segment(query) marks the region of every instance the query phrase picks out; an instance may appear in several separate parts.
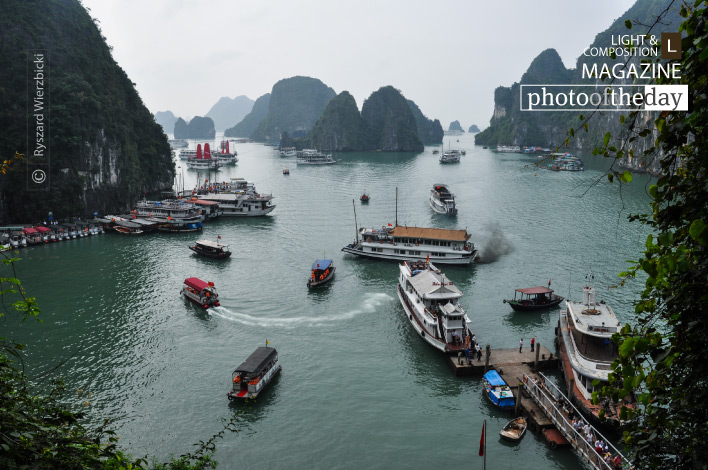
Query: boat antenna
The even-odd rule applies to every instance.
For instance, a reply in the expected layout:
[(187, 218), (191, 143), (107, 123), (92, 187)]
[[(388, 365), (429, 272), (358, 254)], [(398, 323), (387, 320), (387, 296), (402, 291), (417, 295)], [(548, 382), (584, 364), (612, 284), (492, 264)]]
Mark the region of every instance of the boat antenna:
[(398, 226), (397, 211), (398, 190), (398, 189), (396, 186), (396, 190), (395, 207), (395, 226)]
[(358, 227), (356, 213), (356, 206), (354, 200), (355, 199), (352, 199), (354, 211), (355, 225), (356, 243), (358, 246), (359, 242), (358, 231)]

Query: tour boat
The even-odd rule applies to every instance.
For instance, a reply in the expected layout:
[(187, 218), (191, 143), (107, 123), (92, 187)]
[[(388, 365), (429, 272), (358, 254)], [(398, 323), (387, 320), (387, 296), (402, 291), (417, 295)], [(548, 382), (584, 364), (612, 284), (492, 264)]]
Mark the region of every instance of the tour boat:
[(470, 345), (473, 334), (471, 330), (471, 322), (464, 310), (459, 303), (459, 299), (463, 294), (443, 273), (430, 262), (420, 261), (418, 262), (405, 262), (399, 265), (399, 280), (397, 288), (397, 293), (406, 317), (417, 333), (421, 335), (424, 340), (437, 349), (450, 354), (463, 351)]
[(496, 370), (489, 370), (483, 377), (484, 393), (493, 405), (502, 410), (513, 410), (515, 406), (515, 399), (513, 393), (508, 385)]
[(428, 259), (438, 264), (469, 264), (473, 262), (478, 252), (473, 243), (469, 242), (470, 235), (464, 230), (412, 227), (396, 225), (379, 229), (361, 228), (357, 235), (357, 240), (343, 248), (342, 251), (359, 256), (400, 261), (412, 261)]
[(457, 215), (457, 210), (455, 202), (455, 197), (445, 184), (435, 184), (431, 190), (430, 199), (430, 206), (436, 213), (449, 215), (453, 216)]
[(503, 428), (500, 432), (500, 436), (504, 439), (509, 441), (516, 442), (520, 441), (524, 434), (526, 430), (527, 426), (527, 420), (523, 417), (518, 417), (508, 422)]
[(172, 148), (183, 148), (188, 146), (188, 142), (186, 140), (182, 139), (171, 139), (167, 141)]
[(360, 197), (360, 201), (363, 203), (367, 203), (370, 201), (370, 197), (368, 193), (366, 192), (364, 192)]
[[(514, 300), (503, 300), (504, 303), (508, 303), (515, 311), (536, 311), (548, 309), (559, 305), (564, 299), (563, 297), (553, 294), (554, 291), (548, 287), (537, 286), (537, 287), (520, 288), (515, 290)], [(517, 293), (521, 295), (517, 300)]]
[(520, 146), (496, 145), (498, 146), (496, 148), (497, 152), (513, 153), (517, 153), (521, 152), (521, 150)]
[(213, 306), (219, 306), (218, 295), (213, 282), (206, 282), (194, 277), (186, 278), (180, 293), (188, 299), (206, 309)]
[(116, 232), (123, 234), (132, 235), (139, 235), (145, 233), (140, 224), (135, 223), (124, 220), (115, 221), (113, 228)]
[(305, 149), (297, 155), (296, 163), (299, 164), (317, 165), (328, 164), (333, 164), (337, 162), (337, 161), (333, 159), (331, 154), (326, 155), (321, 153), (316, 150), (312, 149)]
[(439, 160), (440, 163), (459, 163), (461, 158), (460, 154), (461, 153), (449, 151), (451, 152), (444, 152), (441, 156)]
[(297, 155), (296, 148), (294, 147), (284, 147), (279, 150), (279, 156), (282, 157), (296, 157)]
[(278, 354), (276, 349), (266, 346), (264, 347), (259, 347), (240, 365), (234, 371), (232, 375), (232, 389), (226, 394), (229, 400), (252, 398), (256, 398), (277, 375), (281, 371), (281, 367), (278, 361)]
[(311, 276), (307, 283), (307, 287), (318, 287), (330, 281), (333, 277), (335, 272), (335, 268), (333, 265), (333, 260), (329, 259), (321, 259), (314, 262), (311, 269)]
[[(560, 310), (558, 326), (556, 331), (563, 371), (568, 389), (572, 391), (570, 398), (579, 409), (600, 424), (603, 424), (599, 418), (600, 411), (604, 408), (605, 424), (615, 425), (619, 424), (619, 414), (621, 406), (633, 406), (631, 397), (627, 397), (618, 403), (606, 401), (600, 404), (592, 404), (592, 392), (600, 389), (607, 384), (613, 361), (618, 358), (618, 349), (611, 339), (620, 328), (620, 324), (612, 308), (602, 301), (597, 303), (594, 287), (584, 286), (582, 303), (566, 300), (566, 310)], [(592, 385), (595, 380), (600, 382), (596, 385)]]
[(220, 146), (220, 150), (217, 152), (212, 152), (211, 155), (212, 159), (214, 159), (222, 165), (235, 165), (238, 161), (237, 152), (230, 152), (228, 140), (222, 140)]
[(188, 160), (190, 158), (196, 158), (197, 154), (197, 150), (195, 149), (184, 149), (180, 151), (179, 155), (180, 159), (184, 160)]
[(254, 184), (242, 178), (232, 178), (229, 182), (215, 183), (211, 186), (201, 187), (195, 192), (197, 199), (217, 202), (224, 216), (262, 216), (271, 212), (275, 209), (276, 205), (272, 203), (273, 195), (257, 193)]
[(215, 259), (224, 259), (230, 257), (232, 253), (228, 249), (228, 245), (222, 244), (217, 241), (222, 237), (219, 236), (216, 242), (208, 240), (197, 240), (194, 245), (190, 245), (189, 248), (193, 251), (203, 256)]
[(174, 232), (197, 231), (202, 230), (202, 222), (204, 218), (201, 207), (193, 203), (182, 200), (175, 200), (153, 201), (144, 200), (136, 203), (136, 208), (133, 212), (134, 216), (144, 218), (149, 222), (156, 223), (158, 230), (163, 231)]

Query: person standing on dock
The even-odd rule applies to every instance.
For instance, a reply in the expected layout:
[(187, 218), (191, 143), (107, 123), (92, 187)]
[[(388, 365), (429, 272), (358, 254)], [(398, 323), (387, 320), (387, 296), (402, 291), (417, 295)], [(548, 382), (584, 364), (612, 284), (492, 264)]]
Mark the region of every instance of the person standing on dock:
[(482, 349), (480, 345), (479, 344), (475, 344), (476, 351), (477, 355), (478, 362), (481, 361), (482, 353)]
[(523, 344), (523, 340), (521, 337), (520, 342), (519, 353), (522, 353)]
[(534, 352), (535, 342), (535, 337), (532, 337), (530, 344), (531, 352)]

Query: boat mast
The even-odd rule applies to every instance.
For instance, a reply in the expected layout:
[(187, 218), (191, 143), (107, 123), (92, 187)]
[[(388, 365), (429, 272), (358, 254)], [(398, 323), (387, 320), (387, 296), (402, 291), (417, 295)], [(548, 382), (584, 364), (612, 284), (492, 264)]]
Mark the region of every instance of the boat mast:
[(355, 224), (356, 243), (358, 246), (359, 242), (358, 231), (358, 226), (356, 214), (356, 207), (354, 199), (352, 199), (354, 212)]
[(398, 226), (397, 219), (397, 205), (398, 193), (398, 189), (396, 186), (396, 190), (395, 207), (395, 226)]

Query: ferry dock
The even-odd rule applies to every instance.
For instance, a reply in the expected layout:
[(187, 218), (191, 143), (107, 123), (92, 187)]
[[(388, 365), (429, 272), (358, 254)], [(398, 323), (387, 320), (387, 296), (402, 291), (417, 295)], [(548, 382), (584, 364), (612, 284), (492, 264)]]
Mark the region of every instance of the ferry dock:
[[(558, 367), (560, 359), (544, 346), (536, 343), (535, 351), (531, 351), (528, 346), (520, 353), (518, 348), (510, 349), (493, 349), (488, 344), (483, 351), (480, 360), (473, 356), (473, 350), (470, 350), (469, 362), (464, 352), (460, 352), (457, 356), (453, 355), (447, 358), (448, 365), (455, 376), (483, 375), (487, 371), (492, 368), (498, 371), (510, 386), (518, 380), (508, 376), (513, 367), (526, 366), (525, 371), (531, 372), (531, 367), (535, 370), (541, 370), (550, 367)], [(522, 372), (518, 377), (522, 377)]]

